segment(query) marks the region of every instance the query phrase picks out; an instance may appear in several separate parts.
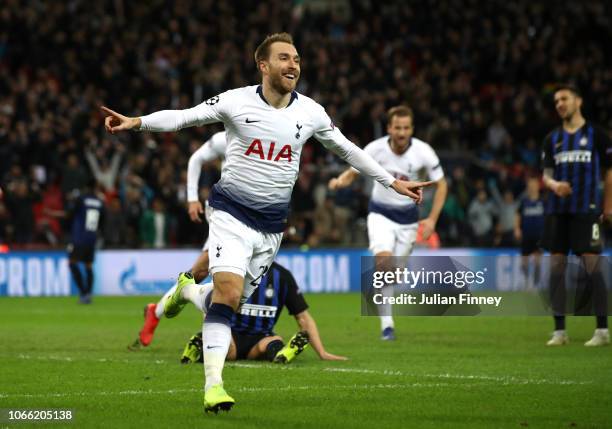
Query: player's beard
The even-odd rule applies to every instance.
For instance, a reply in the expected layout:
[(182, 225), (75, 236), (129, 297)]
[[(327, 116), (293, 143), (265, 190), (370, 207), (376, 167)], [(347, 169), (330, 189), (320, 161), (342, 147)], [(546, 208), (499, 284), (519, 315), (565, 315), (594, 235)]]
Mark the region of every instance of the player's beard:
[(280, 72), (270, 75), (270, 85), (273, 90), (279, 94), (284, 95), (291, 92), (295, 89), (299, 76), (297, 72), (294, 72), (295, 77), (293, 80), (289, 80), (283, 77), (283, 73), (279, 71)]
[(564, 114), (560, 114), (561, 117), (564, 122), (569, 123), (571, 122), (575, 115), (577, 110), (575, 109), (571, 109), (567, 108)]

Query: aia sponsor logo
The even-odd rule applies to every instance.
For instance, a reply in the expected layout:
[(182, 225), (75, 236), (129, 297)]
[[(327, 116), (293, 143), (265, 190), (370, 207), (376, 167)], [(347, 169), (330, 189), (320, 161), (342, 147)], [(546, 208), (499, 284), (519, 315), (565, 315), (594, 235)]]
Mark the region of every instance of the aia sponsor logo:
[(410, 180), (408, 175), (406, 175), (398, 173), (392, 173), (392, 176), (397, 179), (400, 180), (408, 181)]
[(278, 162), (284, 160), (291, 163), (292, 157), (291, 145), (285, 145), (281, 147), (278, 145), (279, 149), (278, 150), (276, 142), (271, 142), (266, 152), (264, 149), (261, 140), (255, 138), (244, 154), (247, 156), (251, 156), (260, 157), (258, 159)]

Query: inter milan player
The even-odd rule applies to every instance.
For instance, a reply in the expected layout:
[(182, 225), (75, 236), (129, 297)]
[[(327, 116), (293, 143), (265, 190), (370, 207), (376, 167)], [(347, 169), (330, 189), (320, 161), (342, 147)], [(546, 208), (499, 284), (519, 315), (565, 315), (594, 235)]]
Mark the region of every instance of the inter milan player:
[[(526, 194), (521, 200), (515, 218), (514, 236), (521, 244), (521, 268), (525, 281), (525, 288), (529, 289), (538, 285), (540, 280), (541, 266), (541, 243), (542, 233), (544, 226), (544, 201), (540, 195), (540, 181), (539, 177), (528, 177), (527, 182)], [(533, 276), (530, 276), (530, 260), (533, 259)]]
[[(570, 341), (565, 329), (566, 298), (565, 275), (569, 251), (581, 257), (586, 274), (585, 283), (577, 285), (576, 304), (576, 313), (581, 314), (594, 312), (596, 317), (596, 327), (593, 337), (585, 343), (586, 347), (610, 344), (607, 315), (606, 265), (605, 259), (600, 257), (603, 247), (601, 228), (602, 212), (607, 221), (612, 217), (612, 145), (609, 137), (605, 132), (583, 117), (581, 110), (583, 100), (576, 87), (569, 85), (564, 85), (557, 88), (554, 94), (555, 108), (562, 121), (561, 125), (548, 134), (543, 143), (542, 156), (544, 185), (550, 190), (546, 206), (545, 229), (543, 239), (544, 248), (551, 252), (550, 292), (556, 330), (546, 345), (557, 346), (566, 344)], [(600, 187), (604, 181), (604, 196)]]
[[(346, 360), (346, 357), (332, 354), (325, 350), (315, 321), (308, 311), (308, 306), (292, 274), (284, 267), (274, 262), (262, 280), (259, 287), (240, 308), (239, 313), (235, 314), (232, 323), (232, 337), (226, 360), (240, 360), (244, 359), (255, 360), (265, 359), (279, 363), (289, 363), (301, 352), (309, 342), (322, 360)], [(284, 307), (294, 316), (298, 324), (300, 331), (285, 344), (280, 336), (274, 333), (274, 328)], [(191, 338), (184, 351), (181, 361), (185, 363), (198, 361), (202, 362), (202, 347), (201, 332)], [(192, 302), (205, 313), (210, 304), (212, 284), (201, 285), (200, 292)]]
[[(433, 149), (428, 143), (413, 137), (414, 125), (413, 111), (407, 106), (396, 106), (389, 110), (387, 116), (387, 135), (369, 143), (364, 150), (369, 154), (391, 174), (395, 177), (410, 180), (423, 169), (437, 187), (434, 196), (432, 207), (428, 217), (420, 222), (423, 229), (423, 239), (427, 240), (434, 231), (447, 194), (447, 185), (439, 159)], [(419, 224), (418, 206), (414, 203), (375, 182), (370, 201), (367, 222), (370, 251), (376, 256), (376, 270), (392, 269), (390, 262), (392, 256), (404, 258), (410, 255), (416, 241)], [(381, 321), (381, 339), (386, 340), (395, 340), (394, 322), (391, 313), (391, 305), (378, 307)], [(356, 170), (350, 167), (338, 177), (330, 180), (329, 187), (335, 189), (349, 186), (360, 173)], [(393, 296), (392, 285), (382, 289), (384, 295)]]
[[(278, 250), (287, 221), (291, 192), (298, 174), (301, 149), (309, 137), (314, 137), (363, 173), (399, 193), (421, 202), (423, 187), (431, 183), (397, 180), (342, 134), (319, 104), (294, 90), (300, 75), (300, 59), (289, 33), (269, 35), (255, 50), (255, 61), (262, 76), (262, 84), (230, 90), (209, 99), (195, 107), (183, 110), (165, 110), (141, 117), (127, 117), (104, 107), (106, 130), (112, 133), (124, 130), (136, 130), (161, 132), (176, 131), (186, 127), (222, 122), (227, 133), (226, 161), (219, 182), (213, 186), (209, 200), (212, 211), (210, 229), (210, 270), (213, 275), (214, 288), (212, 302), (203, 325), (204, 365), (205, 378), (204, 397), (204, 411), (230, 410), (236, 401), (224, 391), (222, 371), (231, 340), (231, 322), (233, 315), (254, 291), (269, 268)], [(165, 315), (178, 313), (187, 300), (183, 292), (196, 284), (190, 272), (179, 275), (176, 292), (168, 300), (165, 307)]]
[[(80, 295), (79, 302), (83, 304), (90, 304), (94, 281), (93, 265), (98, 234), (104, 212), (104, 203), (101, 197), (96, 193), (97, 183), (94, 179), (90, 179), (86, 186), (82, 189), (80, 195), (75, 199), (67, 212), (61, 211), (48, 211), (49, 215), (67, 219), (70, 224), (70, 242), (68, 246), (69, 266), (72, 277), (78, 287)], [(81, 263), (85, 269), (85, 280), (83, 276)]]

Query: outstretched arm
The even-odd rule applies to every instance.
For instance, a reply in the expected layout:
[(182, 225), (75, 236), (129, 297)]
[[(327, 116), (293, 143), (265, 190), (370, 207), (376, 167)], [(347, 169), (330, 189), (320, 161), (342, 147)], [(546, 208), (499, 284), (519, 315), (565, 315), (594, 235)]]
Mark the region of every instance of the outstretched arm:
[(343, 188), (350, 186), (360, 173), (353, 168), (349, 168), (342, 173), (337, 177), (330, 179), (328, 186), (331, 190), (335, 190)]
[(113, 134), (119, 131), (132, 130), (143, 131), (166, 132), (178, 131), (183, 128), (194, 126), (199, 126), (212, 123), (223, 122), (231, 113), (233, 104), (231, 90), (212, 98), (192, 108), (181, 110), (164, 110), (140, 117), (127, 117), (104, 106), (101, 106), (101, 110), (107, 115), (105, 118), (105, 127), (107, 131)]
[(405, 195), (413, 199), (418, 205), (422, 200), (422, 188), (433, 184), (435, 182), (421, 182), (397, 180), (373, 159), (370, 155), (350, 141), (336, 128), (331, 126), (315, 134), (315, 138), (321, 142), (324, 146), (339, 156), (361, 173), (372, 178), (380, 183), (387, 188), (390, 187), (400, 194)]
[(307, 331), (310, 339), (310, 343), (319, 356), (323, 360), (348, 360), (347, 357), (332, 354), (326, 351), (321, 340), (315, 320), (312, 318), (307, 309), (295, 315), (295, 317), (301, 330)]

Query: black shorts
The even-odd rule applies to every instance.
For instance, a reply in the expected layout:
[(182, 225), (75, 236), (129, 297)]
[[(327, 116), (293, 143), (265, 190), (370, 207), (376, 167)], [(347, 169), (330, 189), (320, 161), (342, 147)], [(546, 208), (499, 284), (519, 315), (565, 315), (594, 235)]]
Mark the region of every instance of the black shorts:
[(236, 347), (236, 360), (242, 360), (247, 359), (248, 354), (253, 347), (260, 341), (264, 338), (269, 336), (273, 334), (245, 334), (234, 332), (232, 332), (232, 336), (234, 340)]
[(600, 254), (603, 249), (603, 238), (601, 234), (601, 227), (600, 216), (596, 214), (552, 214), (546, 216), (542, 243), (544, 248), (552, 253), (559, 253), (568, 254), (570, 251), (578, 255), (585, 253), (591, 253)]
[(70, 259), (85, 263), (92, 263), (94, 259), (95, 250), (95, 246), (88, 246), (69, 244), (67, 249)]
[(521, 255), (525, 256), (530, 255), (540, 250), (540, 237), (526, 237), (524, 236), (521, 241)]

